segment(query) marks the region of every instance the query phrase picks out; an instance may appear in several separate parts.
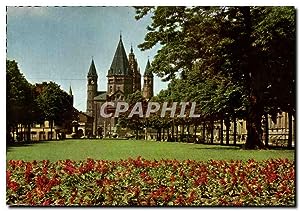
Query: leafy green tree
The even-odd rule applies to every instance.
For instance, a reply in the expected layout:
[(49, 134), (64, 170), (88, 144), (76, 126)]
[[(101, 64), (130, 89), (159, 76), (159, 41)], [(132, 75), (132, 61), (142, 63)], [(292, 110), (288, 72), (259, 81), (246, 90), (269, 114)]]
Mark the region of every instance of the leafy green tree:
[(6, 116), (7, 114), (7, 140), (14, 140), (14, 137), (10, 136), (10, 132), (15, 132), (22, 135), (21, 133), (18, 133), (19, 127), (18, 129), (18, 124), (28, 128), (28, 132), (26, 137), (17, 136), (20, 141), (26, 138), (29, 142), (30, 138), (30, 125), (34, 122), (38, 122), (39, 111), (36, 104), (35, 99), (35, 94), (34, 90), (32, 86), (25, 78), (23, 74), (19, 70), (17, 62), (15, 61), (6, 60), (6, 80), (7, 88), (6, 93), (7, 111)]
[[(261, 124), (262, 116), (267, 109), (271, 110), (279, 106), (283, 109), (287, 106), (293, 108), (294, 103), (295, 77), (295, 8), (291, 7), (136, 7), (136, 18), (139, 19), (152, 12), (152, 23), (147, 28), (148, 32), (143, 43), (138, 46), (143, 50), (147, 50), (158, 44), (163, 46), (157, 53), (151, 67), (152, 71), (165, 80), (174, 80), (179, 74), (179, 78), (185, 80), (190, 86), (181, 90), (189, 93), (200, 100), (207, 99), (202, 105), (203, 112), (211, 113), (227, 110), (240, 110), (246, 119), (248, 134), (246, 144), (247, 148), (263, 147), (261, 140)], [(275, 88), (290, 84), (281, 91)], [(237, 107), (232, 100), (236, 101)], [(231, 82), (230, 87), (226, 85)], [(219, 93), (218, 96), (212, 92)], [(208, 79), (208, 82), (201, 82)]]
[(130, 94), (126, 97), (126, 101), (129, 105), (129, 107), (128, 111), (120, 115), (120, 116), (118, 119), (118, 124), (123, 127), (129, 128), (131, 130), (135, 132), (135, 138), (138, 139), (139, 139), (139, 132), (143, 130), (145, 127), (146, 121), (145, 123), (145, 118), (141, 118), (137, 115), (133, 115), (132, 117), (128, 117), (132, 109), (136, 102), (142, 102), (142, 105), (146, 107), (147, 103), (143, 97), (140, 91), (136, 91), (135, 93)]
[(38, 96), (37, 98), (37, 102), (39, 107), (43, 112), (43, 116), (44, 120), (48, 120), (50, 124), (51, 132), (50, 140), (53, 138), (52, 135), (54, 121), (56, 125), (63, 125), (71, 121), (73, 117), (73, 113), (72, 96), (71, 96), (66, 92), (61, 89), (60, 86), (53, 82), (49, 82), (49, 83), (44, 82), (43, 84), (43, 88), (41, 92)]

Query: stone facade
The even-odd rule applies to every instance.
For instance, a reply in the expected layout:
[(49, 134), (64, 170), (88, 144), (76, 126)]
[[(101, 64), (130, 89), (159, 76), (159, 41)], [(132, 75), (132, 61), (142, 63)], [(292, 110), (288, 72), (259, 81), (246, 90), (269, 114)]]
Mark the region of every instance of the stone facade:
[(144, 76), (144, 86), (142, 90), (141, 89), (141, 78), (140, 69), (131, 45), (130, 53), (127, 55), (122, 40), (122, 36), (121, 36), (118, 44), (110, 67), (107, 72), (107, 90), (98, 91), (97, 86), (97, 81), (98, 77), (94, 60), (92, 60), (87, 77), (87, 106), (86, 113), (94, 118), (93, 131), (93, 135), (99, 136), (99, 130), (105, 135), (111, 135), (116, 131), (116, 127), (117, 119), (111, 118), (105, 118), (107, 119), (101, 117), (99, 111), (104, 102), (111, 102), (124, 101), (128, 95), (140, 90), (146, 99), (150, 99), (153, 95), (153, 74), (149, 71), (150, 63), (148, 59), (148, 61), (145, 73), (147, 72), (146, 77)]
[(150, 63), (148, 59), (148, 61), (145, 69), (144, 78), (144, 83), (143, 90), (142, 94), (143, 92), (143, 97), (147, 99), (151, 99), (153, 96), (153, 74), (150, 70)]

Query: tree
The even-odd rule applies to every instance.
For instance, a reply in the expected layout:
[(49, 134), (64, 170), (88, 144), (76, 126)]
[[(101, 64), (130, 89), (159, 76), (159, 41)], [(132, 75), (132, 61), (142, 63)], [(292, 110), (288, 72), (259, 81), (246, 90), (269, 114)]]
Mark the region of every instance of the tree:
[[(202, 99), (206, 94), (209, 100), (205, 103), (215, 105), (207, 107), (208, 114), (213, 114), (211, 108), (216, 111), (220, 111), (228, 109), (233, 110), (238, 109), (247, 121), (247, 133), (246, 147), (251, 149), (264, 147), (261, 140), (261, 124), (262, 116), (268, 107), (273, 109), (280, 104), (283, 109), (288, 104), (293, 105), (294, 99), (294, 94), (295, 50), (295, 8), (290, 7), (161, 7), (136, 7), (136, 18), (139, 19), (149, 13), (153, 13), (151, 25), (147, 27), (148, 32), (143, 43), (138, 46), (143, 50), (148, 50), (158, 43), (163, 46), (157, 53), (150, 69), (165, 80), (174, 80), (180, 72), (180, 79), (185, 80), (189, 77), (188, 81), (197, 84), (198, 81), (211, 80), (212, 84), (205, 82), (195, 89), (189, 88), (191, 95), (197, 96), (203, 90), (203, 95), (198, 98)], [(274, 87), (278, 78), (283, 79), (284, 76), (288, 76), (283, 84), (293, 84), (286, 89), (283, 94), (274, 88), (269, 92), (270, 85)], [(214, 97), (212, 89), (215, 85), (217, 91), (227, 93), (230, 97), (224, 99), (221, 94)], [(231, 81), (231, 88), (227, 88), (222, 81)], [(264, 101), (268, 95), (273, 98), (268, 104)], [(288, 96), (289, 101), (282, 104), (282, 100), (284, 96)], [(231, 99), (235, 99), (240, 106), (234, 106)], [(282, 46), (287, 46), (287, 51), (281, 51)], [(215, 76), (222, 79), (218, 81), (214, 80)]]
[[(7, 141), (11, 141), (14, 140), (14, 137), (11, 137), (10, 132), (16, 132), (19, 140), (23, 140), (25, 138), (29, 141), (30, 139), (30, 124), (39, 120), (38, 115), (39, 117), (39, 111), (36, 104), (35, 99), (35, 93), (32, 85), (28, 82), (20, 71), (17, 62), (8, 60), (6, 62), (6, 80), (7, 88), (6, 92), (7, 112)], [(24, 137), (22, 132), (18, 133), (18, 124), (28, 127), (27, 137)]]
[(56, 125), (62, 125), (72, 120), (73, 116), (73, 112), (72, 97), (66, 92), (61, 89), (60, 86), (53, 82), (43, 82), (43, 87), (41, 92), (38, 96), (37, 98), (37, 102), (39, 107), (43, 112), (43, 116), (44, 120), (48, 120), (50, 124), (51, 132), (50, 140), (52, 140), (52, 133), (54, 121)]
[(135, 104), (135, 103), (140, 102), (142, 102), (143, 106), (146, 106), (146, 102), (144, 98), (143, 99), (142, 94), (140, 91), (136, 91), (135, 93), (130, 94), (126, 97), (126, 101), (129, 105), (129, 108), (127, 112), (123, 113), (122, 113), (118, 119), (118, 123), (120, 126), (128, 128), (134, 131), (135, 133), (135, 138), (138, 139), (139, 139), (139, 131), (143, 130), (145, 127), (145, 125), (146, 123), (144, 118), (141, 118), (137, 115), (133, 115), (132, 117), (128, 117), (130, 112)]

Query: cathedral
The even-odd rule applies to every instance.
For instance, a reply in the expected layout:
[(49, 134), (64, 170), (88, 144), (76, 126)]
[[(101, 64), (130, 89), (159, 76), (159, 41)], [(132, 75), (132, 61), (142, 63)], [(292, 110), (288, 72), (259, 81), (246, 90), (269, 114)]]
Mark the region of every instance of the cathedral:
[(144, 81), (143, 88), (141, 88), (141, 75), (137, 60), (135, 56), (131, 45), (130, 53), (127, 55), (122, 41), (122, 37), (120, 34), (120, 39), (118, 44), (110, 67), (107, 72), (107, 90), (98, 91), (98, 75), (93, 58), (87, 75), (87, 101), (86, 114), (94, 118), (92, 131), (89, 133), (94, 135), (105, 134), (103, 135), (110, 134), (115, 130), (116, 119), (112, 118), (104, 118), (100, 116), (99, 111), (102, 104), (108, 102), (124, 101), (127, 96), (137, 91), (140, 91), (145, 99), (151, 99), (153, 96), (153, 75), (150, 69), (150, 63), (148, 59), (143, 77)]

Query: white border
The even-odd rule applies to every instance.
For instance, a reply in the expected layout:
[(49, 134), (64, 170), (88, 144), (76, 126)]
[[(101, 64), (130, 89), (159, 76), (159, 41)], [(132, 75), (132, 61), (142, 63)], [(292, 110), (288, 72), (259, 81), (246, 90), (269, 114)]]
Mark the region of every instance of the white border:
[[(1, 17), (0, 22), (0, 36), (2, 39), (0, 43), (1, 55), (2, 61), (1, 59), (0, 84), (0, 96), (2, 96), (0, 107), (2, 113), (0, 122), (2, 154), (0, 152), (1, 172), (1, 183), (0, 188), (1, 194), (0, 201), (1, 209), (7, 210), (5, 195), (6, 193), (5, 177), (6, 161), (6, 113), (6, 101), (5, 103), (6, 95), (6, 86), (5, 73), (6, 65), (5, 61), (6, 57), (6, 6), (125, 6), (132, 5), (139, 6), (162, 5), (168, 6), (179, 5), (184, 5), (188, 6), (197, 5), (211, 5), (242, 6), (246, 5), (267, 6), (295, 6), (299, 9), (299, 1), (293, 0), (287, 0), (283, 1), (281, 0), (263, 1), (259, 0), (241, 1), (232, 0), (228, 1), (208, 0), (210, 1), (194, 1), (196, 0), (188, 1), (177, 0), (167, 1), (155, 0), (147, 1), (135, 0), (125, 1), (115, 0), (105, 1), (87, 0), (83, 1), (51, 0), (38, 1), (32, 0), (5, 0), (1, 1), (0, 14)], [(299, 11), (297, 9), (297, 27), (299, 30)], [(297, 204), (299, 208), (299, 193), (297, 193)], [(297, 176), (297, 190), (299, 190), (299, 181)], [(299, 49), (299, 42), (297, 38), (297, 49)], [(297, 57), (297, 61), (300, 61), (298, 52)], [(299, 124), (297, 124), (297, 133), (299, 130)], [(297, 155), (297, 164), (299, 164), (299, 160)], [(299, 147), (299, 142), (297, 145), (297, 152)], [(300, 81), (297, 74), (297, 81)], [(297, 169), (297, 174), (299, 177), (299, 172)], [(39, 211), (42, 208), (38, 208)], [(283, 210), (287, 209), (289, 208), (285, 208)]]

